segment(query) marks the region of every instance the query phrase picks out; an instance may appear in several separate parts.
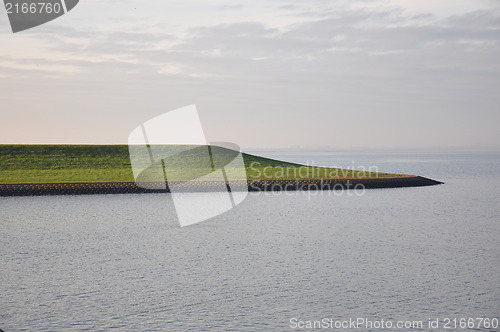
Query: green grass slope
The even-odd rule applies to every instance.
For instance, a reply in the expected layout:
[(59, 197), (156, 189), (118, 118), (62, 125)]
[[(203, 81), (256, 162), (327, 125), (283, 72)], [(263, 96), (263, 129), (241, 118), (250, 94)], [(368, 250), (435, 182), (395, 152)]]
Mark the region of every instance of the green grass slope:
[[(134, 182), (129, 153), (128, 145), (0, 145), (0, 184), (33, 183), (81, 183), (104, 182)], [(358, 171), (306, 166), (247, 154), (243, 154), (247, 177), (251, 179), (288, 178), (359, 178), (398, 177), (399, 175), (383, 173), (370, 173)], [(189, 167), (179, 166), (172, 180), (188, 179), (194, 174), (199, 173), (198, 163), (197, 159), (190, 159)]]

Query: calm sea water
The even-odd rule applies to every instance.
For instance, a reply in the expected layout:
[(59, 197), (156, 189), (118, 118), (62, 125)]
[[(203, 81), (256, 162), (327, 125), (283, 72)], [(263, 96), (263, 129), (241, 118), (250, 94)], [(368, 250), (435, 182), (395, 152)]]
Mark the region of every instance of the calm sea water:
[(265, 153), (288, 160), (328, 166), (377, 166), (381, 171), (417, 174), (447, 182), (435, 187), (369, 190), (363, 195), (334, 195), (327, 192), (289, 195), (259, 194), (250, 196), (237, 208), (209, 221), (183, 228), (179, 228), (170, 195), (161, 194), (0, 198), (0, 328), (6, 331), (105, 331), (113, 329), (126, 331), (289, 330), (292, 322), (320, 320), (324, 318), (340, 321), (361, 318), (373, 321), (422, 321), (425, 331), (429, 320), (439, 318), (441, 328), (445, 318), (498, 317), (500, 312), (500, 153), (347, 153), (281, 154)]

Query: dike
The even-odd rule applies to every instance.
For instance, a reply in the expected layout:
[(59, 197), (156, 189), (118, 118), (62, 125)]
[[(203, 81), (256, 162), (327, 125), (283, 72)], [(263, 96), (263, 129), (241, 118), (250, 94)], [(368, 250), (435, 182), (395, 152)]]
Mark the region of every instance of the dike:
[[(230, 183), (230, 191), (242, 191), (246, 188), (250, 191), (293, 191), (302, 190), (307, 191), (318, 190), (374, 189), (431, 186), (442, 184), (441, 182), (418, 176), (399, 176), (401, 177), (381, 178), (324, 179), (282, 179), (248, 180), (234, 181)], [(99, 183), (45, 183), (11, 184), (0, 184), (0, 196), (4, 197), (19, 196), (71, 195), (112, 194), (166, 193), (171, 191), (162, 183), (148, 183), (148, 189), (141, 188), (134, 182), (103, 182)], [(226, 184), (219, 181), (191, 181), (172, 183), (176, 188), (175, 192), (218, 192), (227, 190)]]

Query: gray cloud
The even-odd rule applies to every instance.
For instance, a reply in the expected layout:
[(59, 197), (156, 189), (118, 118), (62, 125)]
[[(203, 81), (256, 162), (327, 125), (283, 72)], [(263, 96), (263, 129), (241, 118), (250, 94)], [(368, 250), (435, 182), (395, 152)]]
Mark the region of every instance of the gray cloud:
[[(200, 110), (206, 110), (205, 119), (209, 136), (216, 140), (233, 140), (244, 146), (264, 146), (271, 140), (278, 146), (297, 145), (289, 142), (299, 141), (306, 145), (357, 145), (361, 146), (414, 145), (465, 145), (469, 142), (484, 146), (493, 140), (500, 141), (493, 123), (500, 120), (498, 114), (500, 78), (499, 56), (500, 16), (498, 12), (478, 11), (441, 19), (429, 14), (421, 15), (406, 14), (400, 10), (351, 10), (344, 8), (314, 8), (283, 2), (277, 5), (282, 12), (300, 18), (283, 27), (270, 26), (264, 22), (250, 21), (191, 27), (180, 37), (168, 32), (132, 30), (101, 32), (95, 30), (65, 29), (52, 25), (31, 34), (45, 41), (49, 52), (56, 52), (60, 56), (52, 58), (20, 57), (0, 57), (0, 72), (16, 81), (23, 73), (32, 72), (34, 64), (49, 69), (37, 71), (33, 81), (50, 81), (46, 88), (64, 83), (69, 91), (67, 97), (80, 98), (82, 89), (100, 101), (87, 100), (75, 109), (104, 107), (109, 117), (120, 116), (121, 123), (102, 139), (122, 141), (128, 130), (149, 116), (190, 103), (197, 103)], [(50, 71), (51, 66), (66, 66), (79, 69), (76, 75)], [(20, 65), (6, 71), (1, 61)], [(242, 10), (239, 5), (228, 10)], [(224, 123), (232, 123), (231, 128), (225, 128)], [(18, 89), (23, 89), (19, 80)]]

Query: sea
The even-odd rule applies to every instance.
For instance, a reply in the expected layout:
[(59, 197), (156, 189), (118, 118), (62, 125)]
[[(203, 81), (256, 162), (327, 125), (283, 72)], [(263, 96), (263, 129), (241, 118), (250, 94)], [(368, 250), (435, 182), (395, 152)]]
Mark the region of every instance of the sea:
[(253, 192), (240, 204), (223, 214), (191, 226), (180, 228), (171, 194), (90, 195), (0, 198), (0, 330), (9, 331), (273, 331), (320, 330), (392, 331), (396, 330), (497, 331), (500, 312), (500, 151), (422, 151), (392, 151), (344, 152), (287, 152), (265, 151), (261, 155), (312, 165), (340, 167), (419, 175), (441, 181), (442, 185), (427, 187), (367, 190), (362, 192)]

